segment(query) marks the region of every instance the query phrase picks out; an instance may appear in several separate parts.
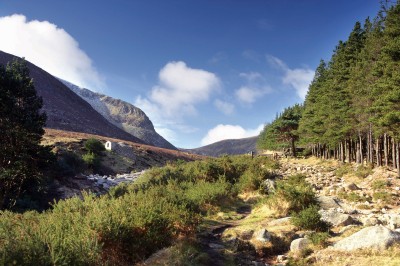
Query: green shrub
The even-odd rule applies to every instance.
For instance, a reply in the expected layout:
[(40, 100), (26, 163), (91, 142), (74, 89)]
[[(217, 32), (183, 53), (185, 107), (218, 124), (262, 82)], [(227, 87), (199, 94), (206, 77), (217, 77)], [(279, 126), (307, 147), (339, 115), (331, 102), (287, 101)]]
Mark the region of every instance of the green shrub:
[(338, 195), (339, 198), (345, 199), (351, 202), (364, 202), (368, 200), (370, 200), (370, 198), (365, 196), (359, 195), (358, 193), (354, 192), (346, 193), (348, 192), (339, 192)]
[(99, 168), (101, 161), (99, 157), (93, 153), (90, 152), (85, 154), (82, 157), (83, 160), (88, 167), (89, 168), (95, 171)]
[(61, 152), (59, 155), (57, 160), (58, 164), (58, 170), (61, 175), (66, 176), (71, 176), (81, 172), (84, 170), (84, 166), (85, 162), (84, 161), (81, 157), (74, 153), (69, 151), (65, 151), (67, 152)]
[(372, 170), (373, 167), (370, 165), (367, 166), (361, 165), (359, 166), (358, 166), (355, 172), (355, 175), (360, 178), (365, 178), (369, 175), (372, 174), (373, 171)]
[(384, 203), (389, 204), (392, 202), (392, 198), (391, 194), (385, 191), (377, 191), (379, 192), (374, 192), (373, 195), (373, 199), (377, 201), (378, 200), (380, 200)]
[(104, 151), (105, 151), (105, 147), (103, 143), (97, 139), (93, 138), (89, 138), (91, 139), (86, 140), (84, 144), (84, 146), (88, 153), (92, 153), (96, 155), (101, 156)]
[[(311, 185), (306, 182), (304, 175), (294, 175), (290, 176), (288, 180), (280, 180), (276, 182), (276, 188), (275, 192), (269, 198), (269, 205), (272, 207), (277, 206), (280, 211), (283, 212), (280, 214), (284, 216), (291, 212), (298, 212), (309, 207), (309, 206), (317, 204), (316, 196), (312, 189)], [(285, 209), (279, 209), (283, 207), (284, 205)]]
[[(43, 213), (29, 212), (18, 214), (7, 212), (0, 212), (0, 265), (132, 265), (144, 259), (154, 252), (169, 245), (177, 239), (194, 233), (203, 215), (222, 205), (225, 200), (235, 196), (236, 183), (244, 182), (251, 175), (250, 182), (256, 189), (257, 183), (273, 175), (268, 169), (270, 161), (263, 159), (239, 157), (226, 157), (188, 163), (181, 162), (177, 164), (149, 170), (134, 183), (127, 185), (121, 185), (114, 188), (106, 195), (98, 197), (86, 193), (82, 199), (76, 198), (60, 201), (54, 204), (52, 209)], [(95, 164), (96, 157), (94, 153), (88, 153), (84, 158), (88, 164)]]
[(314, 244), (313, 245), (322, 247), (323, 248), (327, 247), (328, 245), (328, 241), (327, 241), (330, 237), (329, 233), (325, 232), (314, 232), (309, 235), (309, 237), (310, 241)]
[(347, 174), (352, 172), (353, 170), (350, 164), (342, 164), (341, 166), (334, 171), (334, 174), (338, 177), (342, 177)]
[(372, 189), (377, 190), (385, 189), (388, 185), (388, 182), (383, 180), (375, 180), (371, 185)]
[(321, 220), (321, 216), (318, 212), (318, 206), (314, 205), (312, 205), (304, 209), (297, 213), (293, 213), (292, 216), (291, 222), (296, 226), (302, 229), (307, 230), (313, 230), (317, 231), (322, 232), (329, 230), (329, 225), (325, 222)]

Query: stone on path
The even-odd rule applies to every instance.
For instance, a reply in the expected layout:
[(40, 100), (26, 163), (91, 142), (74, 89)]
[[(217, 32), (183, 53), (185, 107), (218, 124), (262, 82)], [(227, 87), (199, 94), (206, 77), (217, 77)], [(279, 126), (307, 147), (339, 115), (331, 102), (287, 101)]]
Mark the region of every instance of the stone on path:
[(311, 243), (312, 242), (308, 239), (304, 238), (299, 238), (292, 241), (290, 247), (290, 251), (296, 253), (300, 252), (308, 248)]
[(365, 228), (354, 234), (348, 237), (337, 242), (332, 248), (338, 250), (350, 251), (363, 248), (386, 249), (395, 243), (400, 243), (400, 233), (389, 229), (383, 226), (374, 226)]
[(341, 213), (333, 209), (329, 209), (331, 210), (320, 210), (319, 212), (321, 216), (321, 220), (322, 220), (331, 224), (336, 227), (337, 226), (344, 226), (352, 224), (356, 223), (355, 222), (354, 220), (350, 215)]
[(333, 208), (340, 208), (341, 206), (342, 205), (338, 204), (338, 200), (336, 197), (328, 196), (320, 196), (316, 198), (319, 204), (322, 209), (327, 210)]
[(271, 240), (271, 234), (264, 228), (260, 230), (259, 230), (254, 233), (254, 236), (255, 240), (259, 241), (264, 243), (272, 241)]

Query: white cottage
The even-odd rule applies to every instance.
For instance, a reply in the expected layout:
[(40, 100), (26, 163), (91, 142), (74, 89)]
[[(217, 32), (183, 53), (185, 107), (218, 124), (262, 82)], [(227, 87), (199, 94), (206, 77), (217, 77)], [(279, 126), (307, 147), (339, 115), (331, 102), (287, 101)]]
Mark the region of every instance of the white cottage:
[(105, 144), (105, 149), (110, 151), (114, 149), (115, 149), (116, 145), (116, 143), (109, 141), (108, 140)]

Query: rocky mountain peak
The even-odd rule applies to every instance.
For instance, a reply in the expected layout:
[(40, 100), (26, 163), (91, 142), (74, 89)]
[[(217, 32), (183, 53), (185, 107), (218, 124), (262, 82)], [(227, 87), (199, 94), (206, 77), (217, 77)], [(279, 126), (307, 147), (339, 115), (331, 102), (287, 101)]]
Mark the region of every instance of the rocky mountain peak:
[(94, 92), (88, 89), (77, 86), (69, 82), (59, 79), (63, 83), (79, 96), (87, 102), (108, 121), (126, 132), (140, 139), (146, 143), (159, 147), (171, 149), (176, 149), (175, 147), (156, 132), (152, 123), (146, 114), (139, 108), (129, 103), (122, 100), (113, 98), (109, 96), (100, 93)]

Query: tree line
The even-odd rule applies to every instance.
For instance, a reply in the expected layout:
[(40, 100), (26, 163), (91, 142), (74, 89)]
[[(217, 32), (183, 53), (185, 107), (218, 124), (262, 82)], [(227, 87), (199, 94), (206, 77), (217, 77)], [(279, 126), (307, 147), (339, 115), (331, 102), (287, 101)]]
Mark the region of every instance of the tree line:
[(378, 14), (373, 20), (367, 18), (364, 23), (356, 22), (352, 31), (346, 41), (340, 41), (333, 52), (331, 59), (327, 62), (322, 60), (316, 70), (315, 75), (303, 104), (286, 108), (274, 121), (266, 125), (259, 138), (258, 143), (259, 148), (273, 149), (277, 147), (292, 147), (295, 153), (294, 145), (295, 141), (310, 149), (312, 154), (321, 158), (334, 158), (344, 162), (355, 162), (361, 164), (370, 164), (376, 166), (390, 166), (397, 169), (400, 177), (400, 0), (395, 3), (384, 2)]

